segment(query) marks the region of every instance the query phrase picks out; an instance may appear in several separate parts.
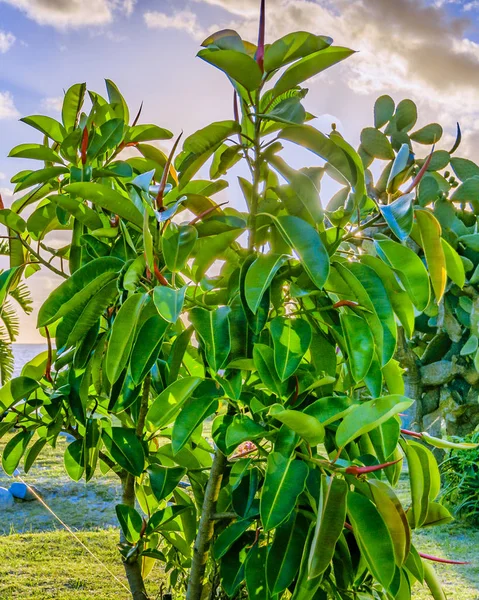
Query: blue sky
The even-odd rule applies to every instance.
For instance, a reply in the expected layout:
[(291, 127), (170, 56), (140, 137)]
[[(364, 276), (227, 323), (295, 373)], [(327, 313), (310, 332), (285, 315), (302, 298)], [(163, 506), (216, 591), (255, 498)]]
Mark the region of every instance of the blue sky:
[[(7, 159), (8, 150), (17, 144), (38, 139), (36, 133), (17, 120), (22, 116), (43, 113), (58, 117), (63, 91), (73, 83), (86, 81), (90, 89), (103, 93), (103, 78), (110, 78), (118, 84), (134, 111), (144, 101), (142, 121), (158, 123), (178, 133), (183, 130), (188, 134), (212, 121), (231, 118), (231, 94), (229, 84), (221, 73), (195, 57), (200, 42), (209, 32), (226, 27), (236, 28), (244, 37), (256, 40), (258, 0), (0, 0), (0, 192), (7, 204), (12, 200), (10, 176), (27, 165), (16, 159)], [(333, 120), (347, 139), (356, 144), (362, 127), (372, 124), (373, 100), (382, 93), (390, 93), (397, 101), (409, 96), (419, 105), (419, 126), (436, 120), (445, 127), (445, 135), (439, 147), (449, 147), (454, 137), (456, 120), (460, 121), (464, 132), (463, 155), (474, 156), (479, 149), (479, 106), (477, 100), (479, 85), (479, 0), (267, 0), (267, 32), (269, 40), (294, 30), (305, 30), (334, 37), (336, 43), (359, 50), (348, 61), (316, 78), (311, 84), (306, 104), (308, 110), (319, 117), (313, 124), (327, 132)], [(55, 283), (44, 273), (31, 279), (37, 306)], [(21, 339), (31, 342), (34, 320), (30, 319)], [(287, 158), (294, 164), (303, 159), (295, 150)], [(234, 205), (237, 198), (233, 180), (229, 198)]]

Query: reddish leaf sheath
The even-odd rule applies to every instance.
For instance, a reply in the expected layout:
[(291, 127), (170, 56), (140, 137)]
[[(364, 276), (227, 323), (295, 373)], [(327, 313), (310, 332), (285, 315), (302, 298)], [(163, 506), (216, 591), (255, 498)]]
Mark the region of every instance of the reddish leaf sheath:
[(405, 429), (401, 429), (401, 433), (404, 435), (407, 435), (418, 439), (422, 439), (422, 434)]
[(398, 463), (402, 460), (402, 456), (399, 460), (393, 461), (377, 465), (361, 467), (355, 466), (350, 466), (345, 469), (345, 473), (355, 475), (360, 475), (378, 471)]
[(201, 220), (206, 216), (214, 211), (218, 208), (228, 203), (226, 200), (225, 202), (218, 204), (207, 209), (198, 215), (190, 221), (189, 225), (194, 225)]
[(261, 0), (260, 18), (259, 27), (258, 44), (255, 58), (260, 68), (261, 72), (264, 72), (264, 55), (265, 33), (265, 0)]
[(169, 285), (167, 280), (158, 268), (155, 262), (154, 265), (154, 269), (155, 275), (158, 280), (163, 286), (167, 286)]
[(87, 160), (87, 152), (89, 137), (87, 128), (85, 127), (82, 134), (81, 149), (81, 159), (82, 165), (85, 165)]
[(358, 307), (359, 305), (357, 302), (348, 300), (341, 300), (332, 305), (334, 309), (339, 308), (344, 306), (353, 307)]
[(137, 114), (132, 124), (132, 127), (134, 127), (137, 123), (140, 117), (142, 111), (143, 105), (143, 101), (142, 101)]
[(167, 182), (170, 169), (176, 149), (180, 140), (182, 136), (181, 132), (174, 144), (166, 162), (161, 179), (157, 196), (156, 201), (157, 209), (160, 210), (164, 209), (163, 202), (163, 198), (164, 192)]
[(456, 564), (461, 565), (466, 564), (470, 564), (470, 562), (466, 561), (461, 561), (446, 559), (441, 558), (426, 554), (419, 552), (418, 551), (419, 556), (424, 559), (439, 563), (448, 564)]

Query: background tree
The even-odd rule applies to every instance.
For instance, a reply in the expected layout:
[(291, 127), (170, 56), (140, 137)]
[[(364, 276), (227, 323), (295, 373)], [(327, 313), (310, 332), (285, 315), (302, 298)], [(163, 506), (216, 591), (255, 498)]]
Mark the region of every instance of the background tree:
[[(333, 46), (330, 38), (297, 31), (265, 46), (263, 2), (257, 46), (228, 29), (207, 38), (198, 56), (226, 73), (234, 88), (234, 119), (210, 124), (187, 138), (176, 155), (177, 141), (168, 157), (147, 141), (171, 138), (171, 133), (157, 126), (130, 124), (128, 107), (116, 86), (107, 80), (108, 100), (90, 91), (91, 111), (82, 113), (86, 85), (74, 85), (65, 95), (61, 124), (48, 117), (29, 117), (26, 121), (45, 135), (43, 144), (25, 144), (10, 154), (44, 161), (43, 169), (16, 175), (17, 190), (35, 188), (1, 215), (9, 229), (12, 266), (21, 272), (33, 259), (64, 279), (42, 306), (37, 320), (49, 343), (49, 350), (24, 366), (22, 374), (0, 389), (2, 435), (14, 427), (19, 431), (6, 445), (1, 462), (10, 475), (23, 458), (26, 472), (47, 443), (54, 445), (61, 430), (75, 436), (65, 453), (65, 468), (75, 480), (112, 470), (122, 482), (123, 500), (116, 508), (122, 534), (120, 549), (133, 598), (147, 599), (144, 579), (159, 560), (175, 595), (190, 600), (205, 598), (411, 598), (411, 584), (425, 581), (436, 599), (444, 597), (430, 564), (411, 542), (411, 529), (450, 521), (449, 512), (435, 501), (440, 487), (438, 467), (429, 448), (401, 435), (399, 415), (415, 401), (404, 396), (402, 372), (395, 358), (399, 321), (411, 336), (416, 315), (442, 299), (449, 278), (459, 284), (464, 272), (459, 255), (441, 239), (438, 221), (430, 210), (414, 206), (409, 194), (385, 206), (368, 191), (368, 178), (359, 154), (334, 130), (328, 137), (306, 123), (313, 118), (303, 107), (306, 80), (353, 54), (350, 49)], [(251, 177), (239, 180), (247, 208), (245, 212), (219, 206), (210, 197), (228, 185), (221, 177), (239, 160), (246, 161)], [(298, 144), (321, 158), (321, 166), (293, 170), (280, 155), (284, 143)], [(345, 190), (324, 212), (318, 191), (323, 175), (344, 183)], [(405, 510), (394, 492), (404, 457), (408, 460), (412, 502)], [(425, 241), (428, 269), (406, 243), (415, 228)], [(53, 251), (45, 241), (52, 230), (70, 231), (67, 246)], [(388, 176), (406, 181), (402, 152)], [(388, 226), (364, 244), (363, 232), (384, 221)], [(210, 180), (193, 179), (210, 158)], [(122, 160), (120, 152), (133, 145), (141, 156)], [(390, 231), (404, 231), (401, 241), (392, 241)], [(26, 221), (21, 215), (27, 205), (34, 211)], [(420, 436), (434, 446), (443, 443), (429, 436)], [(430, 246), (448, 253), (431, 257)], [(185, 208), (195, 215), (185, 221)]]
[[(450, 435), (464, 435), (471, 432), (479, 423), (478, 385), (479, 381), (478, 367), (479, 363), (477, 317), (478, 306), (477, 293), (479, 256), (478, 251), (477, 216), (479, 209), (479, 167), (470, 160), (456, 156), (461, 140), (461, 132), (458, 124), (457, 138), (452, 148), (438, 150), (444, 130), (438, 123), (432, 123), (416, 129), (417, 109), (413, 101), (404, 99), (397, 106), (389, 96), (383, 96), (377, 100), (374, 111), (376, 125), (362, 130), (359, 152), (367, 172), (369, 194), (383, 204), (390, 204), (402, 193), (399, 188), (409, 177), (415, 177), (425, 164), (424, 146), (429, 146), (426, 170), (415, 194), (409, 196), (409, 202), (402, 198), (403, 217), (402, 228), (398, 230), (390, 229), (394, 239), (401, 240), (409, 233), (408, 246), (416, 252), (431, 271), (430, 261), (438, 262), (442, 253), (444, 261), (451, 263), (450, 247), (456, 250), (463, 264), (446, 286), (444, 297), (440, 303), (431, 302), (424, 312), (416, 315), (413, 336), (410, 329), (404, 328), (398, 349), (398, 359), (407, 370), (405, 374), (407, 396), (417, 398), (414, 422), (419, 431), (425, 429), (438, 436), (444, 431)], [(430, 240), (423, 236), (419, 224), (413, 223), (410, 213), (412, 206), (427, 208), (435, 215), (442, 232), (442, 250), (435, 251)], [(384, 233), (386, 225), (375, 223), (376, 233)], [(381, 159), (381, 170), (374, 163), (375, 159)], [(394, 178), (389, 177), (393, 168), (397, 171)]]

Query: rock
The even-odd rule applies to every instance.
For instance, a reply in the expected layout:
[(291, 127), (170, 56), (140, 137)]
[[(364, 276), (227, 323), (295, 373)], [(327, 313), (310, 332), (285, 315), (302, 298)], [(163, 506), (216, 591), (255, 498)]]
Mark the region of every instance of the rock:
[(421, 406), (423, 415), (427, 415), (437, 410), (439, 406), (440, 393), (439, 388), (429, 390), (427, 393), (425, 393), (421, 400)]
[(462, 366), (450, 361), (437, 361), (437, 362), (421, 367), (421, 383), (425, 386), (438, 386), (449, 382), (457, 375), (463, 373), (465, 369)]
[(423, 419), (424, 430), (429, 434), (434, 437), (442, 437), (442, 410), (437, 410), (424, 416)]
[(32, 491), (33, 490), (39, 495), (40, 495), (39, 491), (33, 486), (28, 486), (25, 484), (20, 482), (16, 482), (10, 485), (9, 491), (11, 495), (15, 498), (25, 501), (32, 501), (37, 499), (35, 495)]
[(6, 488), (0, 487), (0, 508), (4, 509), (12, 507), (14, 504), (14, 498), (12, 494)]
[(472, 432), (479, 424), (479, 405), (477, 402), (472, 404), (466, 404), (459, 406), (454, 410), (445, 413), (446, 429), (448, 435), (458, 436), (462, 437)]

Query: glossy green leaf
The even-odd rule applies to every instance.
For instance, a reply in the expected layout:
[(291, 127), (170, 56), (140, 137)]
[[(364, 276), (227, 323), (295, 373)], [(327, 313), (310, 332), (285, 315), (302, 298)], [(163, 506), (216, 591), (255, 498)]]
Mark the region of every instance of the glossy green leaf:
[(143, 521), (141, 516), (134, 508), (124, 504), (117, 504), (115, 508), (120, 527), (126, 540), (132, 544), (134, 544), (139, 541), (143, 525)]
[(443, 133), (443, 129), (440, 124), (435, 123), (431, 123), (416, 131), (411, 134), (410, 137), (411, 140), (422, 144), (429, 145), (436, 144), (441, 138)]
[(167, 268), (172, 272), (178, 272), (183, 270), (194, 248), (198, 235), (197, 229), (190, 225), (178, 225), (170, 221), (162, 236), (162, 246), (163, 254)]
[(441, 238), (441, 227), (434, 215), (426, 210), (416, 209), (415, 214), (421, 237), (421, 244), (425, 254), (432, 285), (438, 304), (442, 298), (446, 287), (447, 279), (446, 261)]
[(86, 83), (72, 85), (66, 92), (63, 100), (62, 113), (62, 118), (63, 124), (67, 132), (71, 132), (76, 126), (78, 122), (79, 116), (83, 103), (86, 90)]
[(318, 515), (308, 561), (309, 578), (319, 577), (328, 567), (334, 555), (336, 544), (343, 530), (346, 517), (346, 502), (348, 494), (348, 486), (346, 481), (333, 477), (327, 477), (323, 475), (321, 479), (320, 497), (318, 503)]
[(381, 257), (391, 268), (395, 270), (399, 278), (414, 304), (419, 311), (423, 311), (427, 307), (430, 297), (429, 279), (427, 271), (420, 258), (409, 248), (391, 240), (384, 240), (375, 242), (376, 246)]
[(270, 330), (272, 338), (274, 351), (274, 361), (275, 367), (281, 381), (285, 380), (295, 373), (304, 356), (308, 350), (312, 339), (312, 332), (311, 327), (308, 322), (303, 319), (294, 319), (290, 318), (276, 317), (270, 323)]
[(285, 387), (279, 378), (274, 363), (274, 350), (265, 344), (255, 344), (253, 350), (253, 356), (254, 364), (263, 383), (269, 390), (281, 398), (285, 392)]
[(119, 427), (113, 427), (102, 431), (102, 439), (105, 446), (112, 457), (118, 464), (121, 467), (133, 475), (139, 477), (142, 473), (144, 469), (145, 457), (143, 446), (136, 434), (134, 429)]
[(40, 309), (38, 317), (38, 327), (46, 326), (58, 319), (73, 309), (87, 302), (90, 297), (94, 295), (107, 283), (116, 278), (124, 263), (120, 259), (113, 257), (106, 257), (93, 260), (78, 270), (52, 292)]
[(310, 445), (315, 446), (323, 441), (325, 433), (324, 427), (320, 421), (312, 415), (296, 410), (285, 409), (279, 404), (275, 404), (270, 409), (269, 414), (275, 419), (281, 422), (294, 431)]
[(79, 481), (83, 475), (85, 469), (84, 460), (84, 445), (83, 440), (79, 439), (72, 442), (66, 447), (64, 455), (64, 466), (70, 478), (74, 481)]
[(267, 583), (269, 590), (272, 595), (279, 594), (289, 587), (296, 576), (301, 562), (301, 557), (308, 533), (308, 521), (302, 514), (297, 511), (293, 511), (289, 518), (278, 527), (276, 529), (266, 562), (266, 573)]
[(191, 437), (198, 426), (208, 417), (215, 413), (218, 408), (218, 401), (217, 397), (200, 396), (191, 398), (187, 401), (180, 411), (174, 423), (172, 434), (172, 449), (175, 454), (179, 452), (185, 445)]
[(447, 600), (447, 596), (442, 588), (441, 582), (435, 571), (433, 566), (427, 561), (423, 561), (424, 576), (424, 580), (431, 593), (433, 600)]
[(370, 431), (386, 421), (392, 416), (405, 411), (412, 405), (414, 401), (398, 395), (389, 395), (354, 406), (350, 412), (344, 417), (337, 430), (336, 437), (337, 446), (342, 448), (361, 435)]
[(185, 402), (200, 383), (201, 379), (197, 377), (185, 377), (187, 378), (178, 379), (172, 383), (163, 391), (157, 397), (150, 406), (146, 418), (147, 423), (155, 430), (168, 425), (173, 422)]
[(230, 352), (231, 346), (231, 341), (229, 319), (230, 307), (220, 307), (213, 311), (211, 311), (198, 307), (194, 307), (189, 314), (190, 320), (200, 338), (205, 351), (206, 359), (213, 372), (217, 373), (225, 363)]
[(87, 156), (89, 160), (92, 160), (99, 156), (117, 147), (120, 143), (123, 137), (124, 125), (124, 121), (121, 119), (111, 119), (103, 124), (93, 135), (89, 142), (87, 152)]
[(37, 458), (47, 442), (47, 438), (40, 438), (33, 444), (25, 454), (24, 467), (24, 471), (26, 474), (30, 470), (34, 463)]
[(355, 381), (359, 382), (364, 379), (369, 370), (374, 354), (374, 340), (368, 324), (364, 319), (356, 315), (348, 313), (342, 313), (340, 317), (343, 332), (347, 350), (351, 373)]
[(130, 369), (133, 382), (137, 385), (144, 379), (153, 366), (158, 357), (163, 342), (163, 338), (168, 328), (168, 322), (163, 319), (159, 316), (153, 314), (142, 326), (139, 332), (131, 354)]
[(274, 71), (300, 58), (307, 56), (324, 49), (330, 46), (332, 42), (331, 38), (324, 36), (319, 36), (301, 31), (289, 33), (275, 41), (265, 49), (264, 62), (264, 66), (265, 72), (269, 72)]
[(138, 209), (128, 197), (109, 187), (98, 183), (84, 182), (68, 184), (64, 189), (69, 193), (90, 201), (95, 205), (108, 211), (132, 223), (141, 230), (143, 225), (143, 216)]
[(397, 106), (395, 116), (397, 129), (400, 131), (409, 131), (415, 124), (417, 120), (417, 108), (414, 102), (408, 99), (403, 99)]
[(226, 444), (227, 448), (234, 448), (246, 441), (251, 441), (258, 438), (262, 438), (266, 433), (264, 428), (248, 416), (244, 415), (235, 415), (231, 423), (228, 427), (226, 433)]
[(395, 570), (395, 560), (393, 543), (388, 529), (376, 507), (369, 499), (355, 492), (349, 492), (347, 502), (347, 510), (356, 539), (363, 557), (376, 580), (380, 582), (387, 589), (393, 580)]
[(191, 153), (199, 155), (203, 154), (218, 145), (228, 137), (236, 133), (240, 132), (240, 125), (235, 121), (221, 121), (213, 123), (189, 136), (184, 143), (184, 150)]
[(40, 144), (35, 144), (31, 143), (29, 144), (22, 144), (15, 147), (11, 150), (8, 156), (11, 157), (39, 160), (47, 162), (59, 163), (63, 163), (61, 157), (53, 150), (47, 146)]
[(58, 143), (62, 142), (66, 134), (65, 128), (57, 121), (51, 117), (43, 115), (34, 115), (22, 118), (19, 120), (39, 131), (53, 140)]
[(399, 500), (394, 492), (389, 485), (377, 479), (370, 479), (368, 483), (372, 498), (386, 525), (389, 531), (393, 544), (396, 563), (399, 566), (403, 565), (410, 551), (411, 537), (411, 533), (406, 514)]
[(445, 239), (441, 237), (442, 249), (444, 254), (446, 266), (447, 275), (455, 284), (461, 288), (464, 287), (466, 275), (463, 262), (460, 255), (457, 252)]
[(422, 439), (429, 444), (433, 446), (438, 448), (449, 449), (453, 449), (464, 450), (478, 448), (479, 444), (478, 443), (464, 442), (455, 442), (445, 439), (437, 438), (432, 436), (426, 432), (422, 432)]
[(463, 182), (471, 178), (479, 176), (479, 166), (471, 160), (463, 158), (451, 158), (450, 164), (454, 172), (459, 179)]
[(173, 136), (172, 132), (156, 125), (148, 124), (143, 124), (141, 125), (136, 125), (129, 128), (126, 135), (125, 141), (130, 142), (138, 143), (157, 140), (171, 139)]
[(261, 521), (265, 531), (276, 528), (288, 518), (294, 509), (297, 499), (304, 489), (309, 468), (303, 462), (286, 458), (274, 452), (269, 454), (265, 480), (261, 493), (260, 506)]
[(217, 538), (213, 546), (213, 554), (216, 561), (220, 560), (237, 540), (241, 537), (246, 530), (251, 527), (251, 520), (245, 519), (241, 519), (231, 524), (223, 530)]
[(165, 286), (158, 286), (154, 288), (153, 299), (155, 305), (161, 317), (166, 321), (173, 324), (177, 322), (183, 309), (184, 300), (186, 291), (186, 286), (180, 289), (176, 289)]
[(284, 240), (299, 258), (305, 270), (315, 285), (321, 290), (328, 277), (330, 267), (328, 254), (317, 231), (310, 225), (298, 217), (290, 216), (282, 216), (278, 217), (272, 217), (274, 223)]
[(59, 176), (69, 172), (66, 167), (49, 167), (38, 170), (31, 173), (15, 186), (15, 194), (30, 187), (50, 181), (56, 181)]
[(6, 474), (12, 476), (25, 452), (28, 444), (33, 436), (34, 431), (22, 431), (17, 433), (8, 441), (3, 450), (2, 455), (2, 467)]
[(259, 254), (247, 271), (245, 279), (245, 289), (244, 293), (246, 302), (251, 311), (256, 314), (262, 299), (266, 291), (269, 287), (275, 275), (288, 258), (285, 254)]
[(352, 55), (355, 52), (347, 48), (330, 46), (319, 51), (304, 57), (289, 67), (285, 71), (274, 86), (274, 95), (278, 96), (284, 92), (298, 85), (330, 67), (342, 61)]
[(134, 294), (128, 298), (121, 307), (114, 320), (106, 355), (105, 365), (107, 377), (112, 384), (117, 381), (127, 364), (134, 342), (137, 323), (146, 298), (144, 294)]
[(150, 485), (155, 496), (158, 502), (170, 496), (186, 473), (186, 468), (180, 467), (166, 467), (161, 465), (153, 464), (148, 467), (147, 471), (149, 475)]
[(454, 521), (454, 518), (445, 506), (435, 502), (429, 502), (428, 509), (425, 521), (423, 522), (422, 527), (428, 527), (444, 525)]
[(259, 86), (262, 79), (262, 74), (257, 62), (251, 57), (246, 54), (232, 50), (221, 50), (208, 48), (198, 52), (198, 57), (221, 70), (229, 77), (236, 81), (249, 91), (255, 91)]

